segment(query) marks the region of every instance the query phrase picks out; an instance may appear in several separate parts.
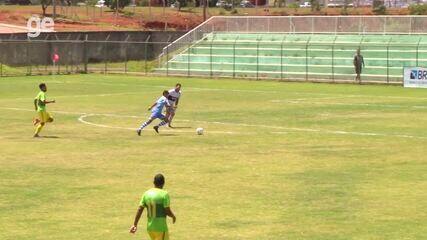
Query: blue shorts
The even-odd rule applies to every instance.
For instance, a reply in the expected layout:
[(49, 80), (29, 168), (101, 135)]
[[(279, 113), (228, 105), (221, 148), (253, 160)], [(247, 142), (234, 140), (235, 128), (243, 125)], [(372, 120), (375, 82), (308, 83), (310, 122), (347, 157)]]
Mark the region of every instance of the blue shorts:
[(155, 112), (149, 117), (152, 119), (157, 119), (155, 118), (164, 119), (165, 118), (165, 114), (164, 116), (161, 112)]

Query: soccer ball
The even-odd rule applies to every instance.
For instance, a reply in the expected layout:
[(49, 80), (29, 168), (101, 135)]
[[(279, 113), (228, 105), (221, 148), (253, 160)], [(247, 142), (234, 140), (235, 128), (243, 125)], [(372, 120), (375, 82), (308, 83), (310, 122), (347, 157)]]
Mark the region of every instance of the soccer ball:
[(202, 128), (198, 128), (197, 127), (196, 132), (198, 135), (203, 135), (204, 129)]

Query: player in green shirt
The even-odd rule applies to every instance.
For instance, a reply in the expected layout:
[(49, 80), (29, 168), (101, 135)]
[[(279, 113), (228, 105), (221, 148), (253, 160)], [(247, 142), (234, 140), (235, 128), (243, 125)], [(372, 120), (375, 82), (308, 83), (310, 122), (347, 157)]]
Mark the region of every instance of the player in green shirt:
[(136, 214), (133, 226), (130, 229), (130, 233), (135, 233), (137, 230), (137, 225), (145, 207), (147, 210), (147, 230), (149, 235), (152, 240), (169, 240), (167, 221), (166, 223), (166, 216), (170, 216), (175, 224), (176, 218), (170, 207), (170, 199), (167, 191), (163, 190), (163, 188), (165, 181), (163, 174), (157, 174), (154, 178), (154, 187), (145, 192), (142, 197)]
[(39, 137), (39, 135), (38, 135), (44, 126), (47, 122), (53, 122), (53, 118), (51, 114), (46, 111), (46, 104), (55, 103), (55, 100), (49, 101), (46, 98), (46, 94), (47, 88), (46, 84), (42, 83), (39, 86), (40, 90), (41, 90), (35, 98), (34, 101), (35, 110), (37, 111), (38, 118), (34, 119), (33, 123), (35, 126), (37, 125), (34, 137)]

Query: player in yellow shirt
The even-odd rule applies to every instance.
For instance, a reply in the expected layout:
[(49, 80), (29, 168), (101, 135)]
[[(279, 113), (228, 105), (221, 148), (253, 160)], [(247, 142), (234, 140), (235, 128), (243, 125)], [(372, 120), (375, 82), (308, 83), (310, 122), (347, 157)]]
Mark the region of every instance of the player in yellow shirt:
[(165, 181), (163, 174), (157, 174), (154, 178), (154, 186), (156, 187), (150, 189), (144, 193), (140, 202), (140, 205), (136, 214), (133, 226), (130, 229), (130, 233), (135, 233), (137, 230), (137, 225), (145, 207), (147, 210), (147, 230), (151, 240), (169, 240), (168, 228), (166, 220), (166, 216), (170, 216), (175, 224), (176, 218), (170, 207), (170, 199), (167, 191), (163, 190), (163, 188)]
[(46, 94), (45, 94), (47, 90), (46, 84), (42, 83), (39, 85), (40, 91), (34, 100), (34, 106), (38, 116), (34, 121), (33, 123), (36, 127), (37, 125), (34, 137), (39, 137), (39, 134), (42, 129), (47, 122), (53, 122), (53, 118), (46, 110), (46, 104), (53, 103), (55, 103), (55, 100), (50, 101), (46, 100)]

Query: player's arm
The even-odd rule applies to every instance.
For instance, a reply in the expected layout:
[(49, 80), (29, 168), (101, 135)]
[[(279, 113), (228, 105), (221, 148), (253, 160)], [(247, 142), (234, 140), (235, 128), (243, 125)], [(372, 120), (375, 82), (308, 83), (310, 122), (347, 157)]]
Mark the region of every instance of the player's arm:
[(165, 209), (166, 215), (172, 218), (174, 224), (176, 221), (176, 217), (170, 208), (171, 207), (166, 207)]
[(157, 103), (158, 102), (154, 102), (153, 105), (152, 105), (148, 108), (149, 112)]
[(54, 103), (57, 101), (53, 100), (49, 101), (47, 100), (41, 101), (45, 104)]
[(179, 107), (178, 106), (179, 100), (181, 98), (177, 98), (175, 102), (175, 108)]
[(137, 230), (137, 226), (140, 219), (142, 215), (144, 208), (144, 206), (139, 206), (139, 207), (136, 214), (133, 225), (130, 229), (130, 233), (135, 233)]
[(34, 106), (36, 111), (37, 111), (37, 107), (38, 99), (36, 99), (38, 98), (34, 99)]
[(363, 56), (361, 57), (362, 61), (363, 67), (365, 67), (365, 64)]

